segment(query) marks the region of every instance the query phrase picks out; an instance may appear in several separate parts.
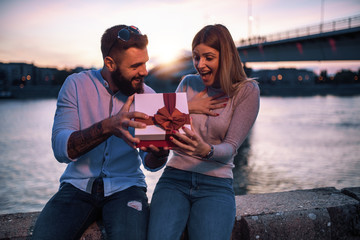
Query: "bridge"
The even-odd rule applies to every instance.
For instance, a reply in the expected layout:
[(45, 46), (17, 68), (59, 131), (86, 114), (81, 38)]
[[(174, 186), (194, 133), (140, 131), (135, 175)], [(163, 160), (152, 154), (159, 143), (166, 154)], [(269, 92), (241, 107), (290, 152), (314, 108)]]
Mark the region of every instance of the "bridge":
[(296, 29), (266, 36), (252, 37), (252, 38), (240, 40), (238, 47), (239, 54), (243, 62), (266, 62), (289, 61), (325, 61), (348, 60), (360, 60), (360, 15), (355, 16), (321, 24)]
[[(314, 61), (337, 61), (346, 60), (355, 61), (360, 60), (360, 15), (355, 16), (326, 23), (293, 30), (261, 37), (254, 37), (237, 42), (237, 49), (243, 63), (259, 62)], [(188, 55), (170, 64), (159, 65), (149, 71), (145, 82), (158, 92), (171, 92), (175, 90), (181, 78), (187, 74), (196, 73), (192, 60), (192, 56)], [(310, 77), (302, 76), (308, 74), (290, 70), (282, 70), (282, 84), (290, 83), (285, 78), (295, 84), (300, 80), (304, 86), (305, 81), (314, 84), (315, 74)], [(330, 93), (344, 95), (359, 94), (358, 88), (346, 89), (339, 91), (339, 87), (335, 89), (323, 88), (314, 91), (312, 86), (306, 94), (310, 95), (322, 91), (321, 95)], [(262, 84), (263, 92), (268, 82), (274, 83), (276, 77), (265, 72), (260, 73), (264, 75), (256, 75), (248, 72), (248, 76), (257, 78)], [(289, 94), (297, 94), (298, 89), (294, 87), (291, 93), (289, 88), (285, 91), (279, 88), (279, 92), (286, 92)]]

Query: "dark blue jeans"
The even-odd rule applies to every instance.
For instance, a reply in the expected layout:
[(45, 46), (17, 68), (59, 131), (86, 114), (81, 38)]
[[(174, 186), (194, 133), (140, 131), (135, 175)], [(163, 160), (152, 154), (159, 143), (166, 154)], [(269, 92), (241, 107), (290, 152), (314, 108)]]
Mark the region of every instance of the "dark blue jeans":
[(58, 192), (51, 198), (42, 211), (37, 220), (32, 239), (66, 240), (75, 239), (79, 239), (85, 230), (95, 221), (102, 217), (107, 239), (132, 239), (141, 240), (146, 239), (148, 216), (149, 218), (149, 206), (145, 188), (138, 187), (134, 186), (107, 197), (103, 195), (102, 181), (93, 185), (92, 194), (87, 193), (80, 190), (68, 183), (63, 184)]
[(179, 239), (186, 226), (188, 227), (189, 240), (229, 240), (231, 236), (232, 231), (235, 220), (235, 214), (236, 210), (234, 193), (232, 185), (232, 179), (214, 177), (192, 172), (183, 171), (168, 166), (164, 171), (154, 191), (150, 206), (150, 214), (148, 240), (170, 240)]

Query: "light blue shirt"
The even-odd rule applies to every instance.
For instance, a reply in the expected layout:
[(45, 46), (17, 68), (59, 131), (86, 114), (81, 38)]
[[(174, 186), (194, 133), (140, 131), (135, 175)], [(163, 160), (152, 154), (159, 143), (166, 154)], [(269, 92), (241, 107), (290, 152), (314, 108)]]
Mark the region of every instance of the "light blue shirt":
[[(60, 179), (60, 183), (67, 182), (84, 191), (91, 193), (92, 185), (95, 178), (102, 176), (104, 183), (104, 195), (108, 196), (116, 192), (121, 191), (132, 186), (146, 187), (145, 176), (139, 167), (146, 154), (130, 147), (126, 142), (116, 136), (112, 136), (87, 153), (76, 159), (70, 159), (67, 152), (67, 143), (70, 136), (74, 131), (85, 129), (102, 120), (117, 114), (124, 104), (128, 97), (119, 91), (114, 95), (109, 88), (108, 84), (101, 75), (100, 70), (91, 70), (70, 75), (65, 81), (59, 93), (56, 111), (52, 133), (52, 146), (55, 157), (59, 162), (67, 163), (68, 165)], [(154, 90), (144, 84), (144, 93), (154, 93)], [(130, 111), (134, 111), (134, 103), (130, 106)], [(134, 128), (129, 130), (134, 136)]]

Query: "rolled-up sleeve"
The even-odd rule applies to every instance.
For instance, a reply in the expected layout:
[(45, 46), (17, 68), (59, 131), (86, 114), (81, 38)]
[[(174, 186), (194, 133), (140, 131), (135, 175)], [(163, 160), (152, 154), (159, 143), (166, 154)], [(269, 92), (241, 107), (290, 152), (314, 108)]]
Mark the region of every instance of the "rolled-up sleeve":
[(53, 127), (52, 132), (52, 147), (55, 157), (59, 162), (68, 163), (77, 159), (71, 159), (68, 157), (67, 148), (68, 139), (73, 132), (80, 129), (78, 108), (77, 108), (76, 85), (74, 80), (69, 76), (65, 81), (59, 93)]

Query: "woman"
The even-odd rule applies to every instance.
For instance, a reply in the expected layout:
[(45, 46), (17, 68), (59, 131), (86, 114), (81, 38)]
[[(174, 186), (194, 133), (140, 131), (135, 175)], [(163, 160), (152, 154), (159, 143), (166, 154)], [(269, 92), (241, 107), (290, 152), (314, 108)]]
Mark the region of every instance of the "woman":
[[(232, 184), (232, 170), (234, 166), (233, 161), (239, 147), (246, 138), (257, 116), (259, 108), (259, 89), (255, 81), (247, 78), (231, 35), (225, 26), (217, 24), (206, 26), (197, 33), (192, 42), (193, 62), (199, 75), (187, 75), (178, 86), (177, 92), (186, 92), (189, 102), (189, 109), (191, 113), (192, 129), (183, 128), (186, 136), (174, 131), (174, 138), (170, 138), (178, 146), (173, 149), (173, 157), (169, 160), (163, 173), (154, 191), (151, 203), (148, 239), (153, 240), (179, 239), (187, 225), (190, 239), (217, 239), (230, 239), (235, 218), (235, 199)], [(223, 98), (228, 99), (225, 107), (213, 109), (211, 114), (207, 114), (202, 110), (196, 109), (204, 98), (218, 95), (224, 94)]]

